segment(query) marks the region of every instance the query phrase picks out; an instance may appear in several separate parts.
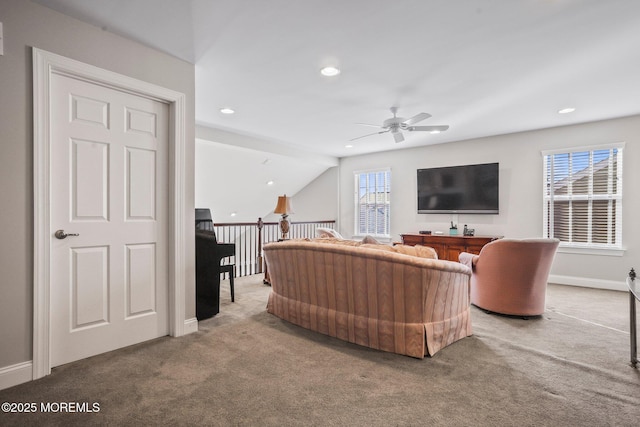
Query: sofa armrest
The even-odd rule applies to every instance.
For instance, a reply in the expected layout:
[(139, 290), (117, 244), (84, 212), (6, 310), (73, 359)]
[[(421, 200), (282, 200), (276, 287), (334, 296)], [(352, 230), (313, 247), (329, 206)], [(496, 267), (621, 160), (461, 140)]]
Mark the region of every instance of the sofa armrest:
[(459, 262), (473, 270), (475, 270), (475, 267), (477, 262), (479, 258), (479, 255), (469, 253), (465, 252), (463, 252), (459, 254)]

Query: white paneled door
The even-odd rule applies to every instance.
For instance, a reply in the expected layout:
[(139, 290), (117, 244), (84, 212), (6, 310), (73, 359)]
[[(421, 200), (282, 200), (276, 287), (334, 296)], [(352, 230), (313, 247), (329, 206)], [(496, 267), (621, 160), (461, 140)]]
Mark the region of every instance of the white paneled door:
[(52, 236), (51, 253), (50, 315), (51, 335), (51, 366), (56, 366), (168, 334), (168, 177), (168, 154), (169, 108), (167, 104), (59, 74), (51, 74), (51, 227), (58, 235)]

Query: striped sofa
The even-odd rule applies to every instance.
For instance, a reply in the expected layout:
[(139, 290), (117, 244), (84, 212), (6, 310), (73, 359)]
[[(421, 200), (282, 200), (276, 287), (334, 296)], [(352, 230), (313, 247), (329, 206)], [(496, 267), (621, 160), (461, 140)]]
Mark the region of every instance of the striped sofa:
[[(305, 328), (347, 341), (372, 348), (419, 358), (434, 354), (444, 347), (472, 334), (470, 312), (470, 269), (459, 263), (410, 255), (409, 249), (382, 245), (352, 243), (344, 244), (317, 239), (284, 241), (265, 245), (264, 252), (272, 287), (266, 311), (282, 319)], [(415, 255), (429, 256), (429, 249)]]

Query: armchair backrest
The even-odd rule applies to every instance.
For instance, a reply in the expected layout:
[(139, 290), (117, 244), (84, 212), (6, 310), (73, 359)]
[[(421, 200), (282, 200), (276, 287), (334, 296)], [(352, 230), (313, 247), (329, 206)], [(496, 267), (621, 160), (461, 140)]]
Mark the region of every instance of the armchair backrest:
[(476, 274), (497, 274), (503, 277), (512, 276), (521, 280), (525, 279), (535, 282), (542, 280), (546, 283), (559, 242), (557, 239), (544, 239), (540, 238), (528, 239), (511, 239), (503, 238), (491, 242), (484, 246), (481, 251), (475, 267)]
[(499, 239), (484, 245), (476, 261), (471, 281), (471, 298), (473, 303), (488, 310), (506, 314), (523, 315), (539, 315), (544, 311), (546, 287), (553, 260), (559, 243), (558, 239)]

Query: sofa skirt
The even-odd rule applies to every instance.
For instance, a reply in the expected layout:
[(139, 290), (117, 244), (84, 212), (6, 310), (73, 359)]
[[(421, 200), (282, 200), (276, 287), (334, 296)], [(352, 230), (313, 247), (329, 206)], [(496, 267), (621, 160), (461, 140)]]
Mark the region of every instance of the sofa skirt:
[(441, 349), (465, 337), (472, 335), (470, 308), (452, 317), (438, 322), (422, 323), (409, 323), (388, 321), (351, 314), (294, 300), (272, 292), (269, 297), (267, 308), (268, 312), (284, 320), (307, 329), (356, 344), (380, 350), (409, 356), (417, 358), (423, 358), (427, 355), (433, 355)]

